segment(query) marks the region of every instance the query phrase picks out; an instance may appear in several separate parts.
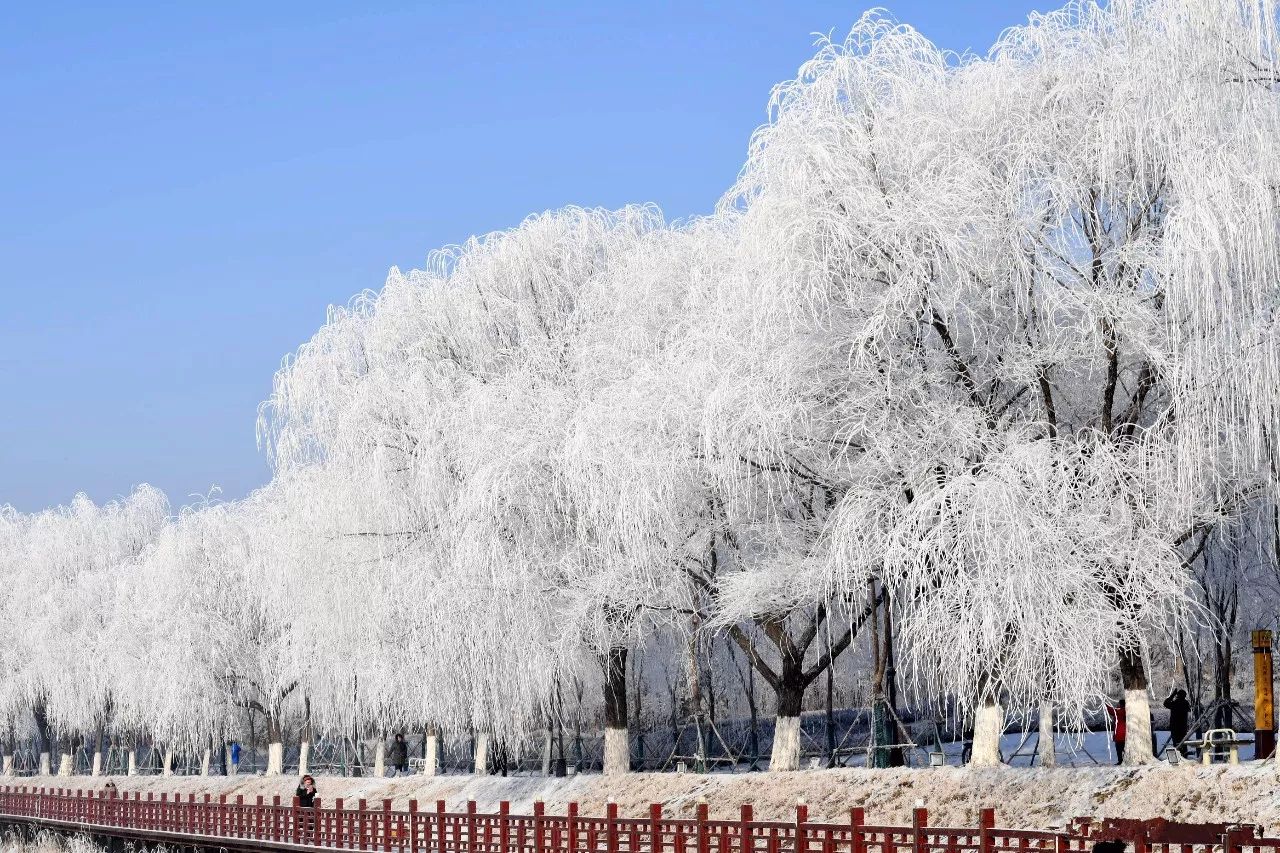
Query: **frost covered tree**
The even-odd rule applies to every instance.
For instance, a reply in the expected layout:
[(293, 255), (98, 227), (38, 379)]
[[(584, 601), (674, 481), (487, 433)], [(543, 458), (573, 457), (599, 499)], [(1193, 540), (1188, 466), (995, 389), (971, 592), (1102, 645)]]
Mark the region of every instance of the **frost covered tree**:
[[(1046, 696), (1075, 716), (1107, 691), (1106, 670), (1117, 668), (1134, 723), (1127, 762), (1150, 760), (1144, 643), (1185, 601), (1193, 539), (1262, 487), (1275, 429), (1276, 299), (1274, 26), (1273, 7), (1225, 7), (1210, 17), (1198, 3), (1156, 2), (1073, 6), (1008, 32), (987, 59), (953, 63), (916, 33), (871, 14), (843, 44), (827, 44), (794, 81), (775, 91), (773, 121), (756, 136), (746, 170), (723, 210), (740, 216), (755, 329), (782, 323), (796, 341), (792, 373), (832, 378), (816, 413), (847, 461), (823, 539), (825, 563), (807, 582), (817, 601), (836, 591), (852, 596), (879, 577), (902, 608), (909, 670), (934, 695), (953, 693), (978, 714), (974, 759), (994, 761), (1004, 701), (1024, 708)], [(769, 447), (774, 457), (804, 445), (806, 434), (786, 425)]]
[(283, 573), (302, 570), (299, 553), (279, 521), (274, 487), (267, 487), (238, 502), (204, 504), (186, 508), (139, 560), (133, 571), (132, 604), (151, 617), (140, 626), (130, 624), (137, 616), (121, 614), (119, 654), (132, 656), (131, 679), (127, 684), (119, 714), (137, 727), (151, 732), (170, 748), (205, 749), (212, 737), (222, 738), (250, 709), (264, 717), (268, 746), (267, 774), (282, 772), (282, 726), (298, 684), (294, 608), (286, 597)]
[[(657, 224), (654, 212), (639, 208), (614, 214), (574, 210), (530, 219), (519, 228), (435, 256), (430, 269), (403, 276), (394, 270), (383, 292), (338, 313), (280, 374), (262, 423), (279, 472), (322, 468), (335, 500), (352, 508), (332, 529), (332, 535), (365, 541), (370, 559), (418, 601), (426, 602), (452, 591), (449, 613), (405, 625), (411, 655), (400, 666), (434, 683), (469, 683), (469, 688), (435, 693), (411, 712), (453, 731), (476, 731), (516, 740), (545, 707), (560, 670), (572, 671), (584, 651), (599, 658), (606, 672), (616, 672), (625, 620), (634, 603), (623, 585), (636, 575), (614, 570), (628, 556), (571, 493), (563, 459), (581, 384), (581, 355), (574, 351), (577, 300), (616, 251)], [(476, 643), (469, 658), (460, 658), (439, 633), (457, 614), (465, 621), (454, 638)], [(508, 636), (521, 635), (525, 653), (515, 654)]]
[[(0, 509), (0, 582), (8, 589), (15, 589), (24, 576), (30, 577), (25, 562), (28, 545), (30, 516), (4, 504)], [(19, 718), (25, 714), (26, 704), (18, 684), (8, 678), (0, 679), (0, 722), (5, 728), (3, 771), (6, 776), (12, 773), (16, 743), (15, 735)], [(3, 639), (0, 644), (0, 672), (7, 674), (20, 671), (25, 665), (22, 659), (22, 648), (17, 641), (16, 633), (22, 623), (11, 620), (6, 607), (5, 617), (0, 623)]]
[(35, 719), (41, 770), (51, 771), (54, 750), (60, 753), (58, 773), (71, 773), (74, 736), (93, 732), (98, 753), (115, 692), (120, 689), (109, 662), (113, 652), (106, 626), (115, 614), (115, 587), (123, 565), (147, 546), (163, 528), (168, 518), (168, 505), (163, 493), (144, 485), (125, 498), (98, 506), (81, 494), (67, 505), (22, 517), (10, 510), (5, 516), (9, 533), (3, 575), (12, 582), (5, 602), (9, 639), (4, 703), (10, 715), (27, 710)]
[[(250, 710), (266, 719), (270, 773), (282, 769), (284, 731), (304, 706), (308, 730), (380, 734), (411, 725), (474, 742), (477, 772), (485, 770), (488, 743), (517, 744), (562, 712), (566, 693), (604, 720), (606, 772), (630, 769), (628, 659), (645, 644), (683, 649), (695, 717), (703, 714), (703, 646), (728, 639), (775, 695), (774, 769), (799, 766), (799, 717), (808, 687), (850, 649), (864, 626), (892, 613), (913, 704), (950, 698), (974, 727), (974, 763), (995, 764), (1007, 712), (1076, 727), (1118, 684), (1129, 706), (1130, 764), (1148, 761), (1149, 648), (1182, 625), (1214, 531), (1276, 504), (1280, 319), (1280, 94), (1276, 5), (1120, 0), (1072, 5), (1008, 31), (986, 57), (949, 57), (911, 29), (872, 12), (777, 89), (738, 180), (708, 218), (667, 224), (654, 207), (554, 211), (444, 251), (341, 309), (280, 369), (258, 425), (275, 470), (272, 483), (242, 501), (189, 506), (174, 519), (153, 489), (99, 508), (84, 500), (40, 514), (0, 510), (0, 579), (11, 587), (0, 654), (0, 715), (13, 723), (31, 713), (42, 736), (129, 731), (184, 749), (218, 740)], [(83, 649), (109, 650), (101, 667)]]
[(725, 631), (776, 696), (772, 769), (797, 769), (800, 757), (800, 714), (806, 690), (847, 650), (876, 608), (879, 596), (865, 596), (866, 589), (836, 589), (825, 580), (825, 532), (848, 480), (849, 450), (832, 430), (833, 392), (849, 379), (828, 374), (814, 360), (813, 337), (802, 334), (768, 303), (774, 298), (762, 285), (754, 251), (769, 252), (728, 210), (722, 214), (735, 248), (717, 258), (716, 266), (696, 282), (690, 322), (667, 370), (679, 405), (664, 401), (662, 418), (667, 422), (682, 414), (689, 471), (681, 473), (700, 503), (685, 521), (694, 543), (678, 563), (712, 631)]

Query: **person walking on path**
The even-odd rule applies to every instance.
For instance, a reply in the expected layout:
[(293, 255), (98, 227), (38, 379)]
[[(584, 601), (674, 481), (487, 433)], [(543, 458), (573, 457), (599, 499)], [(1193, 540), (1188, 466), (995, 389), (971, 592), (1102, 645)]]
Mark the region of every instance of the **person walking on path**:
[(317, 794), (314, 778), (310, 775), (304, 775), (299, 785), (296, 790), (295, 795), (298, 798), (300, 807), (314, 808)]
[(1124, 754), (1126, 734), (1126, 719), (1125, 700), (1121, 699), (1117, 704), (1107, 704), (1107, 713), (1113, 724), (1113, 741), (1115, 748), (1117, 765), (1122, 764)]
[(1185, 755), (1185, 748), (1183, 743), (1188, 733), (1188, 723), (1191, 705), (1187, 698), (1186, 691), (1177, 687), (1163, 703), (1164, 707), (1169, 710), (1170, 744), (1175, 746), (1179, 752)]
[(391, 763), (398, 775), (407, 773), (408, 769), (408, 760), (407, 745), (403, 733), (396, 733), (391, 749), (390, 754)]

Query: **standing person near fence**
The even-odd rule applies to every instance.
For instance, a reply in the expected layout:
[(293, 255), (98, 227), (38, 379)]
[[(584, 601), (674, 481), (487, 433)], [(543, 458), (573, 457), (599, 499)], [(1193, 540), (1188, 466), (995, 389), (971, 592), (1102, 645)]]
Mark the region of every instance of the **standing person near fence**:
[(1125, 700), (1121, 699), (1116, 703), (1107, 705), (1106, 709), (1108, 716), (1112, 722), (1112, 734), (1116, 755), (1116, 765), (1122, 764), (1125, 747), (1125, 742), (1127, 734)]
[(392, 766), (398, 775), (407, 773), (408, 769), (408, 758), (407, 745), (403, 733), (396, 733), (390, 752), (390, 759)]
[(298, 798), (300, 807), (314, 808), (317, 794), (314, 778), (310, 775), (304, 775), (300, 783), (295, 792), (295, 796)]
[(238, 773), (238, 770), (240, 761), (241, 747), (238, 741), (232, 741), (230, 747), (230, 756), (232, 769), (231, 771), (233, 775)]
[(1175, 746), (1181, 754), (1185, 754), (1185, 747), (1183, 743), (1188, 733), (1188, 723), (1191, 705), (1187, 698), (1186, 691), (1177, 687), (1163, 703), (1164, 707), (1169, 710), (1170, 744)]

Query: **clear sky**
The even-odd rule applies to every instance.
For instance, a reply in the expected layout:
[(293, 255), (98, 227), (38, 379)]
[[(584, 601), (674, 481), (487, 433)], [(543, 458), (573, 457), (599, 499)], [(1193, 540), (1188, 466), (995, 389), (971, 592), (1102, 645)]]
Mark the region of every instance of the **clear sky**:
[[(771, 84), (792, 77), (819, 32), (843, 35), (869, 4), (853, 2), (582, 2), (232, 3), (11, 3), (0, 15), (0, 93), (4, 103), (0, 150), (0, 501), (28, 511), (69, 500), (78, 490), (105, 501), (147, 481), (165, 490), (176, 506), (218, 484), (225, 498), (240, 497), (270, 476), (254, 434), (257, 404), (269, 394), (273, 370), (323, 323), (327, 306), (381, 285), (390, 266), (418, 267), (432, 248), (516, 224), (527, 214), (569, 204), (615, 207), (628, 202), (655, 202), (672, 218), (708, 212), (739, 169), (751, 131), (763, 121)], [(909, 0), (885, 6), (947, 49), (985, 51), (1003, 28), (1024, 22), (1032, 0)]]

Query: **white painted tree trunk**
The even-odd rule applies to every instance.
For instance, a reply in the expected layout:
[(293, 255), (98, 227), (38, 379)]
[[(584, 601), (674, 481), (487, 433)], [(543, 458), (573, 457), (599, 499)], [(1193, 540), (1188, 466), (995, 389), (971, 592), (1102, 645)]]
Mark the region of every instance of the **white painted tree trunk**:
[(6, 777), (10, 777), (14, 775), (14, 771), (13, 767), (14, 763), (14, 758), (13, 754), (5, 754), (3, 758), (2, 775)]
[(1150, 764), (1156, 761), (1152, 744), (1151, 714), (1148, 691), (1143, 689), (1128, 689), (1124, 690), (1125, 702), (1126, 733), (1123, 765), (1130, 766)]
[(1054, 708), (1052, 702), (1042, 701), (1040, 705), (1037, 753), (1041, 767), (1056, 767), (1056, 748), (1055, 741)]
[(439, 747), (439, 735), (433, 732), (427, 735), (426, 753), (423, 771), (424, 775), (429, 776), (433, 776), (437, 774)]
[(630, 773), (631, 769), (629, 734), (628, 728), (605, 728), (604, 740), (603, 773), (607, 775), (616, 775)]
[(95, 751), (93, 755), (91, 774), (93, 777), (97, 777), (101, 775), (102, 767), (102, 760), (103, 756), (101, 751)]
[(786, 717), (775, 717), (774, 735), (770, 761), (770, 771), (791, 771), (799, 769), (800, 753), (800, 716)]
[(136, 750), (137, 749), (131, 748), (128, 755), (127, 774), (129, 776), (133, 776), (137, 773)]
[(171, 748), (166, 748), (163, 753), (162, 777), (171, 777), (173, 774), (172, 770), (173, 760), (173, 754)]
[(203, 751), (200, 775), (203, 777), (207, 777), (210, 773), (212, 748), (207, 748)]
[(379, 738), (375, 748), (375, 761), (374, 774), (375, 778), (383, 778), (385, 775), (385, 755), (386, 749), (385, 738)]
[(550, 776), (551, 768), (552, 744), (552, 733), (550, 729), (545, 729), (544, 734), (541, 767), (541, 772), (544, 777)]
[(309, 764), (310, 742), (306, 740), (300, 741), (299, 760), (299, 775), (306, 775), (309, 771)]
[(232, 755), (230, 747), (226, 747), (224, 750), (225, 762), (228, 775), (236, 775), (238, 771), (238, 767), (232, 760)]
[(40, 775), (46, 776), (50, 775), (51, 757), (49, 752), (43, 752), (40, 754), (39, 765), (39, 769)]
[(1002, 764), (999, 746), (1005, 723), (1003, 707), (993, 699), (985, 699), (976, 712), (970, 763), (972, 767), (997, 767)]
[(68, 777), (72, 775), (73, 757), (70, 753), (60, 753), (58, 776)]
[(271, 776), (281, 775), (283, 771), (283, 744), (277, 741), (269, 744), (267, 765), (266, 770), (266, 775)]
[(488, 775), (488, 764), (489, 734), (486, 732), (476, 732), (474, 739), (474, 767), (473, 771), (475, 775)]

